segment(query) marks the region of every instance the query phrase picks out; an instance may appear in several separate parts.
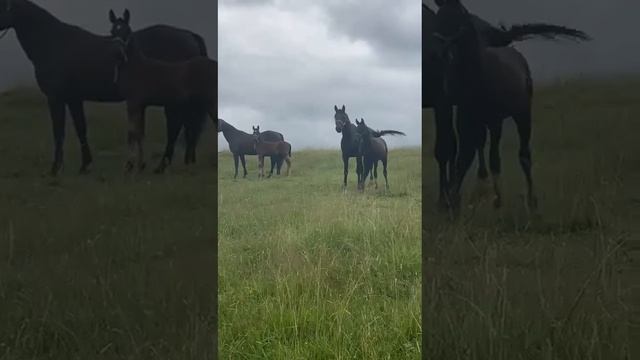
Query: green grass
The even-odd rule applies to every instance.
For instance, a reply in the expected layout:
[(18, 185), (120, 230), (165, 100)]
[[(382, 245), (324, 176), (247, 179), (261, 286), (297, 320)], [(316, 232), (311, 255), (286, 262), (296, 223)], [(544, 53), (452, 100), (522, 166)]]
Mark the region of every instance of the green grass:
[[(91, 174), (84, 176), (77, 175), (80, 163), (78, 143), (69, 120), (64, 173), (56, 180), (45, 175), (51, 165), (52, 153), (51, 125), (44, 98), (34, 89), (16, 89), (0, 95), (0, 152), (3, 158), (0, 173), (0, 359), (197, 359), (212, 358), (215, 313), (213, 280), (215, 253), (215, 170), (210, 161), (215, 155), (214, 147), (201, 144), (197, 169), (189, 170), (182, 165), (182, 151), (177, 151), (177, 158), (169, 173), (162, 176), (147, 173), (131, 176), (124, 176), (126, 125), (123, 105), (92, 104), (88, 106), (89, 139), (94, 151), (95, 163)], [(153, 111), (149, 113), (147, 151), (156, 157), (164, 147), (164, 117)], [(204, 135), (211, 139), (216, 135), (210, 132)]]
[(460, 219), (454, 223), (436, 211), (437, 185), (437, 165), (434, 159), (431, 112), (425, 112), (425, 126), (430, 135), (424, 142), (425, 231), (423, 241), (425, 299), (424, 354), (431, 359), (628, 359), (638, 358), (639, 300), (637, 294), (639, 279), (637, 270), (640, 233), (640, 79), (613, 79), (606, 81), (570, 81), (539, 89), (534, 98), (533, 154), (535, 182), (540, 203), (539, 218), (528, 216), (521, 197), (525, 188), (517, 157), (517, 135), (512, 121), (506, 121), (502, 148), (504, 208), (497, 210), (492, 209), (490, 198), (473, 196), (476, 184), (475, 165), (463, 185), (464, 210)]
[(219, 193), (220, 349), (221, 359), (418, 359), (420, 350), (420, 268), (421, 162), (419, 149), (391, 150), (389, 168), (390, 194), (382, 191), (384, 180), (380, 169), (380, 189), (368, 188), (363, 195), (355, 190), (355, 165), (352, 161), (348, 192), (342, 193), (342, 163), (339, 150), (309, 150), (296, 152), (294, 143), (291, 176), (257, 180), (256, 157), (248, 157), (249, 178), (233, 181), (233, 162), (228, 152), (219, 155)]

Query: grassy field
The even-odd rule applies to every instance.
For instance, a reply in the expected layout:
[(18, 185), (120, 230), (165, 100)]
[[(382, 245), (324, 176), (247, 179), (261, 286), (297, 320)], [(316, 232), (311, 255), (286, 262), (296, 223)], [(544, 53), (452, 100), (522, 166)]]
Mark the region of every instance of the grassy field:
[[(0, 152), (3, 158), (0, 173), (0, 360), (42, 359), (204, 359), (213, 357), (214, 310), (215, 222), (215, 168), (210, 164), (215, 155), (215, 147), (204, 143), (213, 141), (215, 134), (210, 131), (204, 136), (199, 153), (199, 163), (195, 169), (186, 169), (182, 162), (182, 151), (178, 150), (175, 165), (164, 177), (148, 173), (124, 176), (126, 126), (123, 104), (88, 106), (89, 138), (94, 151), (95, 163), (91, 175), (77, 176), (80, 161), (78, 143), (69, 120), (67, 127), (66, 162), (64, 172), (57, 180), (46, 176), (52, 157), (51, 125), (44, 98), (34, 89), (17, 89), (0, 94)], [(157, 157), (164, 147), (164, 117), (153, 111), (149, 114), (147, 152)]]
[(249, 157), (249, 177), (233, 181), (233, 162), (229, 153), (221, 153), (219, 160), (219, 205), (220, 337), (221, 359), (418, 359), (420, 350), (420, 279), (421, 151), (417, 149), (399, 149), (390, 152), (389, 176), (391, 189), (386, 195), (381, 189), (368, 188), (363, 195), (355, 190), (355, 167), (353, 163), (347, 194), (341, 191), (342, 161), (338, 150), (296, 152), (294, 143), (291, 177), (257, 180), (257, 158)]
[(640, 322), (638, 287), (639, 282), (638, 261), (640, 229), (640, 79), (614, 79), (606, 81), (575, 80), (538, 89), (535, 95), (533, 142), (534, 175), (540, 204), (539, 218), (528, 218), (523, 205), (524, 181), (517, 159), (517, 136), (512, 120), (505, 123), (502, 151), (505, 207), (495, 211), (489, 198), (474, 196), (476, 181), (474, 166), (464, 185), (465, 208), (460, 219), (454, 223), (436, 211), (437, 185), (437, 164), (433, 157), (433, 124), (430, 111), (425, 111), (425, 129), (429, 134), (424, 140), (424, 187), (425, 191), (423, 252), (425, 296), (424, 355), (431, 359), (629, 359), (639, 357), (638, 339)]

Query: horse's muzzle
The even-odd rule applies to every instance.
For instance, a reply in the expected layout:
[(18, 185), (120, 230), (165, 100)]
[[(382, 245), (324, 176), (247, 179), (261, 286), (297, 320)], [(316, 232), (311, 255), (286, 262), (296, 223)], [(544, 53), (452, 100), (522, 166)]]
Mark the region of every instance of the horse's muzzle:
[(338, 127), (335, 128), (335, 129), (337, 133), (341, 133), (342, 128)]

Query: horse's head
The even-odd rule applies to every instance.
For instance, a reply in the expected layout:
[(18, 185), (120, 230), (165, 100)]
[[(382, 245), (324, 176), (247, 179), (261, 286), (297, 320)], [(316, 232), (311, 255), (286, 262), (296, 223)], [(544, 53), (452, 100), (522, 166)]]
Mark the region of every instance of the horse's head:
[(253, 135), (258, 136), (260, 133), (260, 129), (259, 125), (255, 127), (253, 126), (252, 125)]
[(109, 19), (112, 25), (110, 32), (111, 36), (119, 39), (125, 42), (127, 42), (132, 33), (132, 30), (130, 24), (130, 13), (128, 9), (125, 9), (122, 17), (116, 17), (112, 9), (109, 12)]
[(462, 54), (462, 49), (472, 44), (472, 41), (478, 42), (477, 33), (473, 24), (471, 15), (459, 0), (437, 0), (436, 2), (439, 8), (435, 20), (435, 30), (433, 36), (439, 43), (438, 50), (440, 54), (439, 56), (443, 69), (443, 88), (445, 95), (450, 96), (456, 92), (457, 79), (459, 72), (458, 68), (465, 57)]
[(0, 31), (7, 30), (15, 26), (14, 21), (14, 4), (15, 0), (0, 0)]
[(335, 113), (334, 117), (335, 123), (335, 129), (337, 133), (341, 133), (345, 127), (351, 124), (348, 116), (345, 109), (345, 105), (342, 106), (342, 108), (338, 108), (335, 104), (334, 106)]
[(363, 146), (368, 146), (371, 140), (371, 130), (366, 124), (363, 117), (359, 120), (361, 121), (355, 120), (356, 124), (356, 132), (358, 139), (358, 144), (362, 153), (363, 149), (364, 151)]
[(227, 123), (222, 119), (218, 118), (217, 125), (217, 131), (218, 133), (223, 132), (224, 129), (223, 129)]

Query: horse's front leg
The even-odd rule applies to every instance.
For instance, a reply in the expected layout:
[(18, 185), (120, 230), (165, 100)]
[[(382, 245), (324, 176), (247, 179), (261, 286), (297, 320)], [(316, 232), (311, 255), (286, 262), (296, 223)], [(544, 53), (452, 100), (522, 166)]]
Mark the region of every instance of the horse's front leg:
[(144, 108), (134, 105), (128, 104), (128, 127), (129, 125), (127, 141), (129, 152), (128, 159), (125, 165), (125, 172), (131, 172), (137, 163), (141, 168), (143, 156), (141, 140), (144, 132)]
[(57, 175), (63, 164), (63, 149), (65, 134), (65, 117), (66, 113), (65, 108), (65, 103), (56, 99), (48, 98), (48, 104), (53, 127), (54, 145), (54, 160), (50, 172), (52, 176)]
[(343, 156), (344, 175), (343, 186), (343, 190), (346, 191), (347, 185), (347, 179), (349, 163), (349, 159), (347, 156)]

